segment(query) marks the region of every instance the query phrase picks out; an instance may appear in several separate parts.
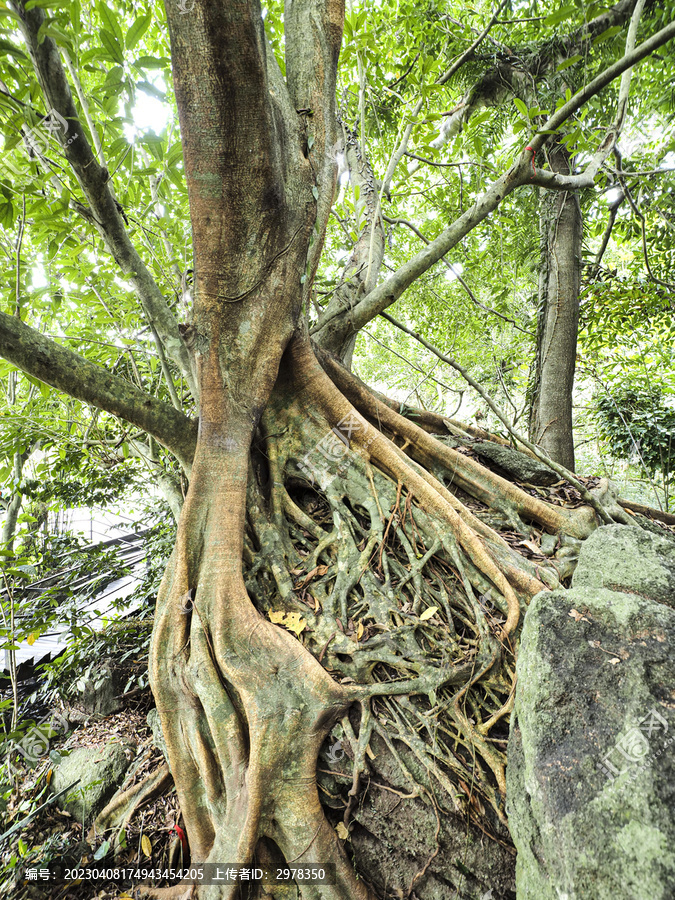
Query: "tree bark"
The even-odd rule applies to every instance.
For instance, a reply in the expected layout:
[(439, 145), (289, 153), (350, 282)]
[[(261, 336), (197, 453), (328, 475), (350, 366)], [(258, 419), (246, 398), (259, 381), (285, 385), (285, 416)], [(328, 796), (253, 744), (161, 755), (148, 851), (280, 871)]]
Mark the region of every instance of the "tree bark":
[[(14, 540), (18, 519), (22, 504), (23, 496), (16, 486), (10, 497), (5, 513), (0, 540), (0, 545), (11, 555), (13, 551)], [(13, 477), (17, 485), (22, 476), (23, 465), (30, 454), (16, 451), (14, 455), (13, 464)]]
[[(576, 358), (583, 227), (578, 194), (571, 192), (556, 193), (543, 191), (541, 198), (540, 229), (540, 264), (537, 345), (531, 392), (530, 439), (544, 449), (551, 458), (573, 471), (575, 466), (572, 413), (572, 399)], [(548, 150), (551, 168), (555, 173), (571, 174), (571, 159), (563, 144), (557, 143)]]

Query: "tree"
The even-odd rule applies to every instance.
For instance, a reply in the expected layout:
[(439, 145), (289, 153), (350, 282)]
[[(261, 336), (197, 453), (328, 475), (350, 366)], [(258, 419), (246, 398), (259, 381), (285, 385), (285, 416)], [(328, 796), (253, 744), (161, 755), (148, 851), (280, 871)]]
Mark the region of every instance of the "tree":
[[(150, 660), (150, 676), (194, 861), (250, 861), (253, 857), (337, 866), (335, 884), (302, 889), (304, 895), (335, 899), (374, 896), (364, 878), (357, 878), (344, 846), (362, 779), (373, 765), (371, 740), (390, 753), (412, 794), (426, 799), (437, 815), (453, 810), (504, 836), (505, 726), (513, 699), (513, 663), (521, 610), (534, 594), (560, 580), (554, 568), (526, 558), (473, 509), (492, 510), (527, 542), (533, 527), (581, 540), (611, 512), (568, 472), (587, 504), (572, 510), (540, 499), (432, 435), (448, 433), (447, 419), (427, 410), (407, 410), (370, 390), (348, 367), (360, 331), (406, 292), (516, 191), (533, 185), (559, 191), (591, 187), (618, 134), (613, 123), (582, 174), (562, 174), (538, 157), (558, 129), (610, 83), (675, 36), (675, 25), (666, 24), (544, 115), (526, 144), (458, 216), (384, 279), (387, 219), (381, 209), (424, 108), (443, 118), (431, 101), (487, 39), (497, 17), (432, 54), (440, 38), (430, 30), (413, 110), (382, 140), (383, 178), (375, 179), (366, 140), (366, 60), (375, 40), (362, 8), (345, 15), (340, 0), (301, 0), (264, 10), (254, 0), (165, 4), (182, 145), (167, 148), (174, 162), (181, 157), (189, 202), (195, 284), (188, 286), (187, 265), (173, 285), (175, 314), (157, 279), (168, 281), (161, 253), (175, 264), (179, 225), (166, 222), (162, 202), (185, 203), (176, 166), (155, 182), (150, 157), (166, 152), (162, 141), (145, 140), (148, 184), (135, 184), (117, 119), (117, 95), (162, 56), (163, 38), (149, 31), (147, 53), (125, 69), (125, 56), (150, 28), (151, 13), (140, 13), (124, 34), (115, 14), (103, 2), (87, 12), (98, 34), (81, 28), (79, 3), (67, 12), (16, 0), (10, 9), (22, 32), (36, 80), (27, 85), (8, 63), (12, 86), (0, 85), (17, 121), (34, 120), (57, 141), (49, 145), (23, 122), (22, 138), (47, 176), (24, 192), (37, 204), (50, 192), (52, 230), (76, 213), (82, 220), (62, 241), (48, 241), (50, 259), (64, 252), (72, 269), (82, 266), (91, 299), (112, 285), (108, 270), (91, 265), (90, 253), (111, 258), (132, 286), (157, 355), (128, 378), (74, 352), (14, 315), (0, 313), (0, 355), (27, 374), (130, 424), (129, 440), (159, 442), (190, 478), (175, 545), (157, 601)], [(335, 196), (338, 153), (344, 157), (354, 198), (349, 262), (337, 288), (314, 314), (314, 289)], [(322, 744), (338, 720), (353, 755), (353, 779), (341, 829), (332, 828), (319, 799), (316, 763)], [(335, 104), (344, 23), (359, 73), (357, 128), (351, 129)], [(98, 111), (114, 137), (105, 147), (81, 78), (99, 86)], [(148, 237), (142, 214), (156, 215), (147, 264), (132, 237)], [(233, 896), (233, 886), (203, 890), (204, 896)], [(424, 878), (431, 860), (412, 877), (410, 891)], [(448, 425), (463, 440), (468, 431)], [(111, 322), (122, 327), (123, 310)]]

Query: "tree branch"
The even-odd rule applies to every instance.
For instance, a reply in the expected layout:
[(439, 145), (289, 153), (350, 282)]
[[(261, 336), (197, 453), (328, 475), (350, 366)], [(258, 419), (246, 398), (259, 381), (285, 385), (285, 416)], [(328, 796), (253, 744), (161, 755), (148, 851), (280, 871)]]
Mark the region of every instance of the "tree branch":
[(0, 355), (26, 373), (67, 394), (121, 418), (150, 434), (175, 455), (186, 470), (190, 468), (196, 444), (197, 424), (171, 406), (153, 398), (124, 379), (91, 362), (23, 323), (15, 317), (0, 312)]
[[(592, 187), (600, 167), (615, 147), (623, 125), (628, 102), (632, 70), (631, 66), (622, 72), (616, 116), (613, 124), (608, 130), (603, 140), (583, 173), (576, 175), (567, 175), (555, 172), (543, 171), (535, 172), (532, 179), (535, 184), (557, 190), (577, 190), (584, 187)], [(628, 57), (634, 52), (638, 25), (646, 0), (637, 0), (628, 30), (624, 58)], [(536, 153), (535, 146), (531, 145), (533, 160)]]
[[(437, 149), (448, 143), (477, 110), (485, 106), (496, 106), (509, 94), (519, 95), (522, 91), (518, 85), (527, 77), (522, 65), (514, 65), (515, 59), (503, 60), (489, 70), (466, 94), (453, 115), (444, 121), (438, 137), (430, 144)], [(527, 70), (533, 78), (540, 78), (560, 61), (561, 55), (565, 58), (581, 53), (591, 40), (613, 26), (624, 23), (631, 14), (636, 0), (621, 0), (614, 7), (579, 28), (566, 39), (563, 53), (551, 53), (548, 46), (532, 59), (528, 60)], [(419, 167), (414, 166), (410, 171), (412, 175)]]
[[(311, 137), (313, 144), (305, 151), (315, 166), (319, 192), (317, 219), (318, 232), (322, 235), (332, 207), (336, 169), (335, 144), (337, 138), (336, 125), (336, 93), (337, 69), (344, 23), (344, 0), (285, 0), (284, 24), (286, 61), (286, 81), (295, 110), (310, 109), (313, 115), (305, 118), (308, 146)], [(322, 242), (318, 240), (317, 246), (310, 251), (317, 264)]]
[(660, 47), (675, 38), (675, 22), (672, 22), (646, 40), (632, 51), (604, 70), (555, 112), (529, 142), (529, 146), (536, 152), (545, 144), (549, 137), (549, 132), (556, 132), (568, 118), (575, 113), (590, 99), (620, 75), (653, 53)]
[[(438, 261), (500, 204), (505, 197), (524, 184), (538, 183), (531, 175), (532, 155), (542, 148), (551, 135), (561, 127), (563, 123), (590, 99), (625, 71), (653, 53), (657, 49), (675, 37), (675, 22), (665, 27), (602, 72), (552, 115), (538, 132), (530, 140), (527, 147), (508, 171), (500, 176), (476, 201), (477, 202), (428, 245), (372, 291), (352, 310), (345, 322), (327, 321), (314, 337), (321, 346), (325, 346), (323, 331), (343, 330), (346, 334), (356, 332), (398, 299), (412, 283)], [(586, 178), (586, 172), (579, 176), (567, 176), (565, 186), (558, 180), (564, 177), (547, 172), (544, 186), (567, 190), (593, 186), (594, 180)], [(612, 140), (604, 139), (602, 150), (612, 146)]]
[[(406, 153), (415, 119), (420, 112), (424, 104), (424, 98), (420, 98), (413, 110), (410, 121), (404, 130), (401, 140), (391, 157), (382, 182), (382, 192), (387, 193), (390, 188), (392, 178), (397, 165)], [(485, 39), (496, 22), (498, 15), (509, 0), (502, 0), (497, 10), (485, 28), (479, 35), (470, 47), (460, 55), (458, 59), (437, 79), (436, 84), (443, 85), (457, 72), (462, 65), (472, 57), (476, 49)]]
[[(534, 333), (517, 324), (515, 320), (482, 303), (474, 294), (466, 282), (462, 277), (455, 269), (451, 263), (446, 263), (448, 270), (452, 272), (471, 300), (474, 304), (484, 311), (492, 314), (514, 326), (518, 330), (532, 337)], [(430, 242), (416, 226), (410, 221), (403, 219), (392, 219), (384, 217), (387, 222), (393, 224), (401, 224), (405, 225), (417, 235), (427, 246)]]
[(67, 123), (67, 130), (55, 129), (55, 133), (75, 174), (90, 208), (93, 221), (110, 253), (133, 286), (148, 320), (158, 332), (168, 355), (176, 363), (186, 380), (194, 396), (198, 396), (192, 358), (178, 329), (178, 325), (154, 279), (129, 238), (124, 221), (114, 197), (108, 171), (98, 163), (80, 122), (58, 48), (51, 37), (43, 37), (40, 43), (37, 37), (46, 17), (38, 6), (26, 11), (25, 0), (13, 0), (12, 5), (20, 18), (25, 39), (42, 92), (51, 111), (57, 112)]

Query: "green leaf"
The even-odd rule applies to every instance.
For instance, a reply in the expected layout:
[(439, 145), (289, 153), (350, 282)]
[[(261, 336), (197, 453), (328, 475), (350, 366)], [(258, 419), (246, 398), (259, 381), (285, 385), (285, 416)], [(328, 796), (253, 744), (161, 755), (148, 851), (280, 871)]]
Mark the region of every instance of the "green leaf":
[(108, 854), (110, 847), (110, 842), (111, 841), (107, 840), (98, 847), (94, 854), (94, 859), (99, 860), (103, 858)]
[(138, 89), (149, 95), (154, 97), (164, 102), (166, 99), (166, 94), (149, 82), (145, 80), (140, 80), (137, 84)]
[[(63, 8), (63, 3), (59, 0), (28, 0), (25, 5), (26, 12), (38, 6), (43, 9), (54, 8), (58, 7)], [(3, 8), (3, 14), (7, 13)]]
[(578, 8), (576, 5), (570, 5), (558, 10), (547, 17), (544, 21), (544, 25), (548, 27), (555, 25), (568, 18), (576, 12)]
[(156, 69), (167, 68), (170, 62), (169, 58), (163, 57), (143, 56), (135, 61), (134, 66), (137, 68)]
[(121, 44), (113, 34), (105, 29), (101, 29), (99, 32), (99, 37), (108, 56), (115, 62), (121, 65), (124, 61)]
[(103, 25), (105, 29), (114, 35), (120, 46), (124, 43), (122, 30), (118, 18), (107, 3), (99, 0), (97, 7)]
[(576, 54), (566, 60), (557, 67), (557, 71), (561, 71), (570, 67), (574, 65), (578, 62), (584, 58), (579, 54)]
[(24, 51), (14, 46), (11, 42), (4, 40), (0, 40), (0, 56), (5, 55), (10, 55), (21, 60), (27, 60), (28, 58)]
[(513, 101), (517, 108), (519, 112), (524, 118), (529, 120), (529, 114), (528, 109), (525, 103), (521, 99), (516, 97)]
[(127, 49), (132, 49), (137, 43), (147, 30), (152, 21), (152, 13), (147, 13), (144, 15), (138, 16), (128, 31), (125, 40), (125, 45)]
[(618, 26), (613, 26), (607, 29), (595, 38), (592, 42), (593, 46), (603, 42), (612, 38), (622, 31), (622, 27), (617, 25)]

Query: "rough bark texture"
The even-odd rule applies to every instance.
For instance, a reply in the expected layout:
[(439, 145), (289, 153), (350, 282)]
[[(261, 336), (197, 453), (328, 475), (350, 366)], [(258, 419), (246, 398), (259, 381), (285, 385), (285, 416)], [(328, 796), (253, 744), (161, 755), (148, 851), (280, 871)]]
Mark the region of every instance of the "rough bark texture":
[[(532, 402), (529, 438), (544, 449), (552, 459), (574, 472), (574, 450), (572, 420), (572, 395), (574, 380), (579, 309), (579, 297), (581, 266), (582, 222), (578, 196), (572, 192), (548, 193), (542, 194), (540, 223), (541, 245), (537, 346), (532, 386)], [(556, 144), (548, 151), (552, 171), (567, 174), (571, 172), (569, 155), (562, 144)]]

